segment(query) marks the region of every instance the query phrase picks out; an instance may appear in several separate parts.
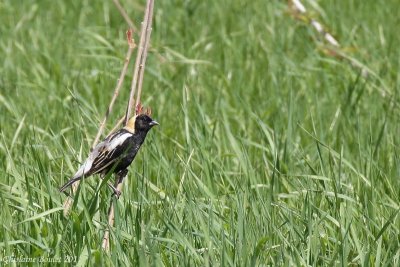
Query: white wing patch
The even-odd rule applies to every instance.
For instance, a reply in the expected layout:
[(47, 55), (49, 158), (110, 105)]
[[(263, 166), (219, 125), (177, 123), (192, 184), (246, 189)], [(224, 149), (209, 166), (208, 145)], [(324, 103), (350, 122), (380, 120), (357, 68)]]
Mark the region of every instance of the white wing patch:
[(99, 155), (100, 156), (104, 151), (108, 151), (110, 152), (114, 150), (120, 145), (128, 138), (132, 136), (132, 133), (127, 132), (129, 133), (124, 133), (117, 136), (113, 138), (111, 136), (112, 141), (106, 140), (98, 144), (89, 155), (85, 162), (83, 163), (73, 177), (73, 178), (77, 178), (78, 177), (83, 176), (89, 172), (92, 168), (93, 163)]
[(90, 170), (92, 166), (94, 160), (95, 159), (91, 157), (92, 153), (87, 160), (83, 163), (73, 177), (74, 178), (76, 178), (84, 175), (88, 173)]
[(132, 136), (132, 134), (130, 133), (125, 133), (115, 138), (108, 144), (106, 148), (108, 151), (112, 151), (117, 147), (123, 143), (126, 139)]

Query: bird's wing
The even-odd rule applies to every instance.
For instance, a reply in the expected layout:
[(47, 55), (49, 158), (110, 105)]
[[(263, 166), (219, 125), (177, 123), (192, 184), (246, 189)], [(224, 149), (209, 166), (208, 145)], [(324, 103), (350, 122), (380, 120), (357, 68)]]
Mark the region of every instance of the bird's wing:
[(118, 160), (120, 155), (114, 152), (120, 151), (119, 147), (133, 134), (126, 132), (119, 131), (114, 134), (110, 136), (96, 146), (90, 154), (86, 160), (81, 166), (73, 177), (74, 178), (93, 174), (98, 173), (102, 171)]

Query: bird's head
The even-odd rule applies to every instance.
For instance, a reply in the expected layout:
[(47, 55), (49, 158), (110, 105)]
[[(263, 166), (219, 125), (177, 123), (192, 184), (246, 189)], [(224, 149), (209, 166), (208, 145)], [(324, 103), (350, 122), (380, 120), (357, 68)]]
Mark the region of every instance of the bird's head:
[(158, 125), (160, 124), (154, 120), (150, 117), (151, 115), (151, 110), (149, 107), (145, 109), (143, 107), (139, 102), (136, 107), (135, 113), (136, 115), (134, 116), (129, 120), (124, 128), (129, 131), (129, 132), (134, 133), (138, 131), (143, 132), (148, 132), (153, 126)]
[(149, 116), (146, 114), (140, 114), (133, 117), (129, 120), (127, 124), (124, 128), (132, 133), (134, 133), (138, 131), (146, 132), (150, 130), (153, 126), (158, 125), (160, 124), (154, 120)]
[(141, 114), (139, 115), (133, 116), (128, 122), (124, 128), (125, 129), (132, 133), (134, 133), (139, 131), (143, 132), (148, 132), (153, 126), (158, 125), (160, 124), (154, 120), (149, 116), (145, 114)]
[(135, 130), (138, 131), (149, 131), (153, 126), (158, 125), (160, 124), (154, 120), (149, 116), (145, 114), (140, 114), (136, 116), (135, 123)]

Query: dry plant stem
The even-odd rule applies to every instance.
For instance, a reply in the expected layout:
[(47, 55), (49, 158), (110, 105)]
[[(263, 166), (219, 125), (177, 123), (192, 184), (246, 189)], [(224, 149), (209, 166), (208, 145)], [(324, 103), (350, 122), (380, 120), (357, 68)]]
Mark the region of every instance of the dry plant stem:
[[(111, 197), (109, 209), (108, 215), (109, 213), (108, 220), (108, 228), (105, 230), (103, 238), (102, 246), (103, 250), (108, 251), (109, 251), (109, 238), (110, 232), (109, 227), (112, 227), (114, 224), (114, 217), (115, 213), (114, 209), (113, 200)], [(115, 186), (119, 192), (120, 191), (122, 190), (122, 183), (121, 183), (124, 177), (117, 177), (115, 185)]]
[[(370, 74), (372, 74), (367, 68), (352, 58), (348, 56), (344, 52), (340, 50), (341, 45), (330, 33), (325, 30), (321, 23), (307, 15), (307, 11), (305, 7), (300, 0), (289, 0), (288, 2), (289, 8), (293, 8), (295, 12), (300, 14), (305, 17), (308, 23), (324, 38), (326, 42), (330, 44), (333, 47), (326, 47), (330, 54), (346, 60), (354, 67), (360, 69), (363, 77), (367, 77)], [(297, 19), (303, 20), (296, 14), (291, 14)]]
[(126, 125), (131, 115), (131, 113), (133, 106), (134, 100), (134, 96), (136, 91), (138, 79), (140, 71), (140, 68), (143, 68), (142, 64), (141, 66), (142, 61), (142, 57), (144, 49), (146, 36), (146, 29), (149, 22), (149, 12), (153, 10), (151, 8), (153, 5), (153, 0), (148, 0), (147, 2), (144, 19), (141, 26), (141, 32), (138, 50), (137, 53), (135, 64), (131, 87), (130, 95), (126, 111), (125, 121), (124, 124)]
[(93, 149), (98, 142), (101, 135), (104, 129), (105, 124), (107, 119), (109, 115), (112, 110), (113, 106), (121, 88), (124, 80), (130, 60), (133, 51), (135, 47), (135, 45), (132, 39), (132, 30), (128, 30), (127, 33), (127, 37), (129, 46), (127, 54), (125, 58), (125, 62), (116, 86), (113, 97), (106, 112), (105, 116), (102, 122), (101, 122), (99, 130), (95, 139), (93, 143), (92, 148)]
[[(371, 68), (346, 53), (346, 51), (342, 49), (340, 43), (328, 32), (327, 32), (319, 22), (309, 16), (306, 9), (300, 0), (288, 0), (289, 9), (295, 11), (290, 13), (294, 18), (302, 21), (306, 20), (319, 34), (323, 36), (326, 42), (330, 44), (330, 47), (324, 47), (327, 51), (329, 56), (333, 56), (346, 61), (354, 68), (358, 69), (362, 77), (366, 78), (370, 76), (374, 77), (381, 82), (381, 86), (375, 86), (380, 92), (381, 96), (385, 98), (389, 97), (392, 104), (397, 105), (393, 100), (393, 96), (391, 92), (385, 84), (381, 80), (378, 74), (374, 72)], [(297, 15), (301, 13), (301, 16)]]
[[(138, 90), (137, 99), (140, 99), (141, 89), (143, 76), (143, 72), (146, 60), (147, 52), (148, 49), (151, 30), (152, 17), (154, 2), (153, 0), (147, 0), (147, 3), (145, 13), (144, 20), (142, 24), (139, 45), (131, 87), (131, 91), (125, 116), (125, 120), (124, 124), (126, 125), (130, 117), (131, 111), (133, 107), (135, 91), (136, 91), (136, 86), (138, 85)], [(111, 199), (110, 204), (108, 220), (108, 228), (105, 232), (103, 238), (102, 249), (109, 253), (110, 247), (110, 241), (109, 243), (110, 235), (110, 229), (114, 224), (114, 208), (113, 203)], [(115, 187), (121, 192), (123, 185), (123, 178), (127, 175), (125, 174), (117, 176)], [(138, 77), (140, 78), (140, 82), (138, 83)], [(138, 100), (135, 105), (138, 106)]]
[(143, 45), (142, 40), (145, 39), (141, 37), (143, 37), (143, 23), (141, 32), (140, 43), (138, 49), (135, 63), (135, 67), (133, 76), (131, 84), (131, 89), (127, 107), (125, 116), (124, 125), (126, 125), (131, 115), (131, 108), (133, 102), (134, 104), (134, 97), (136, 89), (137, 82), (138, 76), (138, 72), (136, 71), (139, 66), (140, 62), (140, 56), (143, 52)]
[(154, 1), (148, 1), (150, 2), (148, 16), (146, 27), (144, 49), (143, 53), (141, 57), (141, 61), (139, 71), (139, 77), (138, 92), (137, 94), (135, 107), (139, 106), (141, 96), (143, 79), (144, 75), (145, 63), (146, 63), (147, 55), (149, 44), (152, 28), (152, 19), (153, 15)]
[(120, 126), (123, 122), (125, 118), (125, 116), (122, 116), (118, 121), (111, 131), (107, 134), (107, 137), (116, 131)]
[[(314, 19), (310, 19), (310, 24), (314, 27), (317, 32), (323, 36), (328, 43), (336, 47), (339, 47), (340, 45), (339, 43), (329, 32), (325, 31), (321, 23), (320, 23)], [(301, 2), (300, 0), (290, 0), (289, 3), (290, 4), (291, 3), (294, 8), (300, 13), (304, 15), (305, 15), (307, 11), (305, 7)]]
[(129, 28), (133, 29), (134, 32), (137, 32), (137, 28), (134, 25), (132, 21), (129, 17), (128, 15), (121, 5), (118, 0), (113, 0), (114, 4), (118, 10), (129, 26)]
[[(128, 44), (128, 50), (126, 55), (124, 64), (119, 78), (111, 101), (109, 105), (104, 118), (101, 123), (98, 131), (94, 141), (92, 145), (91, 150), (92, 150), (98, 142), (102, 133), (103, 133), (106, 121), (107, 121), (108, 117), (111, 112), (116, 99), (122, 86), (127, 70), (133, 50), (134, 50), (135, 46), (134, 42), (132, 38), (132, 31), (130, 28), (126, 33)], [(66, 217), (69, 213), (73, 200), (71, 197), (67, 197), (64, 203), (64, 214)], [(74, 195), (79, 187), (80, 181), (76, 181), (72, 186), (72, 195)]]

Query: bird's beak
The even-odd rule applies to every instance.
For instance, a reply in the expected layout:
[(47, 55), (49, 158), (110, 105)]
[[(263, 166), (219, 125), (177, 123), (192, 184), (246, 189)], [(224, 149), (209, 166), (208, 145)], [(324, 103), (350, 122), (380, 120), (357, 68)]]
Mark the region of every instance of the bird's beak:
[(159, 123), (157, 121), (153, 120), (148, 124), (151, 126), (159, 125)]

